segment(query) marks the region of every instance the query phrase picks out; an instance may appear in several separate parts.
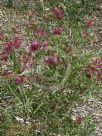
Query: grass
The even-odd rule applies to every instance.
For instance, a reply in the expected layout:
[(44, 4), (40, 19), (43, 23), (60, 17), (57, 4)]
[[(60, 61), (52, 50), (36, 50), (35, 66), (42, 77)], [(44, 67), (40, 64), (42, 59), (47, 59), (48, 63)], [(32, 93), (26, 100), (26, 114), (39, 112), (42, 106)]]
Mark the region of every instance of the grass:
[[(82, 0), (76, 1), (72, 0), (66, 1), (61, 1), (55, 0), (50, 1), (46, 0), (47, 1), (37, 1), (32, 3), (34, 9), (29, 9), (30, 2), (25, 1), (24, 5), (20, 5), (19, 9), (22, 15), (22, 19), (25, 15), (25, 26), (23, 23), (23, 27), (19, 28), (20, 24), (12, 30), (12, 24), (10, 24), (10, 27), (2, 28), (1, 36), (0, 41), (1, 62), (0, 73), (0, 100), (4, 107), (2, 109), (0, 115), (0, 132), (1, 136), (43, 136), (91, 136), (91, 133), (95, 130), (95, 126), (92, 120), (88, 117), (80, 117), (80, 115), (73, 117), (72, 108), (76, 107), (77, 103), (79, 105), (83, 104), (86, 99), (91, 95), (94, 96), (99, 94), (101, 89), (101, 82), (92, 74), (91, 78), (87, 78), (86, 68), (89, 63), (93, 61), (93, 57), (101, 58), (101, 50), (96, 56), (87, 49), (89, 44), (95, 41), (95, 32), (93, 22), (91, 19), (85, 21), (85, 16), (91, 14), (95, 10), (95, 6), (97, 1), (85, 0), (87, 1)], [(8, 8), (8, 13), (10, 10), (11, 18), (8, 23), (12, 23), (14, 13), (13, 12), (17, 11), (15, 3), (12, 3), (12, 1), (5, 1), (5, 3)], [(82, 35), (84, 31), (89, 35)], [(59, 30), (59, 27), (62, 28), (62, 31)], [(92, 23), (88, 26), (89, 21)], [(39, 32), (36, 28), (40, 28)], [(56, 33), (55, 28), (58, 28)], [(55, 31), (56, 34), (51, 34)], [(6, 39), (3, 35), (2, 34), (6, 35)], [(8, 59), (6, 61), (5, 55)], [(4, 46), (5, 42), (7, 44)], [(17, 36), (15, 39), (15, 35)], [(45, 47), (49, 49), (45, 49)]]

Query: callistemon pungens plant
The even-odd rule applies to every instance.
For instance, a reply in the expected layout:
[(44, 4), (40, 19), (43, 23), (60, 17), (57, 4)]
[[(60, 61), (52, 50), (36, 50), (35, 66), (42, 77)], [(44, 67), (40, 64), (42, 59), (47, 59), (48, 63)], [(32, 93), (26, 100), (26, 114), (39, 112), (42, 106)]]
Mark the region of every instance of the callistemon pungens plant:
[(39, 47), (39, 43), (36, 41), (34, 41), (31, 43), (30, 50), (32, 52), (36, 51)]
[(99, 81), (101, 81), (102, 83), (102, 58), (97, 58), (92, 61), (92, 62), (87, 65), (86, 72), (87, 77), (89, 78), (93, 77)]
[(64, 16), (63, 12), (62, 11), (59, 6), (56, 6), (56, 7), (52, 9), (52, 14), (53, 12), (54, 16), (57, 20), (61, 20)]
[(54, 27), (53, 34), (54, 35), (61, 35), (61, 34), (63, 30), (61, 27), (56, 27), (55, 29)]
[[(16, 35), (11, 37), (3, 33), (0, 33), (0, 40), (2, 44), (0, 47), (0, 60), (1, 66), (0, 70), (1, 76), (6, 86), (15, 98), (11, 103), (13, 103), (12, 113), (13, 111), (15, 116), (19, 116), (23, 118), (26, 126), (27, 122), (32, 125), (33, 135), (40, 135), (45, 136), (56, 135), (62, 135), (79, 136), (84, 135), (84, 133), (88, 127), (83, 128), (84, 119), (79, 115), (75, 117), (75, 121), (72, 117), (72, 113), (71, 109), (78, 103), (83, 99), (84, 95), (83, 91), (85, 91), (87, 87), (80, 83), (83, 73), (80, 69), (84, 67), (78, 59), (82, 57), (78, 51), (74, 47), (76, 46), (74, 42), (79, 43), (79, 37), (86, 39), (88, 35), (86, 31), (81, 34), (81, 30), (76, 37), (77, 42), (72, 40), (75, 40), (72, 32), (76, 32), (74, 31), (69, 26), (68, 22), (64, 20), (65, 17), (63, 8), (55, 5), (55, 6), (48, 9), (48, 14), (51, 14), (52, 18), (47, 20), (44, 14), (44, 10), (46, 10), (46, 5), (43, 9), (43, 12), (39, 16), (35, 16), (35, 22), (33, 20), (34, 14), (36, 15), (36, 12), (29, 11), (29, 18), (29, 22), (28, 20), (29, 27), (26, 27), (25, 34), (27, 38), (28, 43), (24, 41), (24, 37), (20, 35)], [(98, 80), (102, 78), (100, 75), (102, 65), (101, 64), (102, 61), (99, 59), (91, 64), (87, 65), (87, 77), (89, 77), (93, 74)], [(93, 26), (91, 19), (87, 24), (88, 29)], [(83, 133), (79, 130), (83, 129)], [(46, 22), (43, 22), (45, 18)], [(38, 24), (33, 24), (36, 22)], [(7, 110), (9, 109), (7, 106)]]
[(49, 65), (53, 65), (58, 63), (58, 58), (55, 56), (48, 55), (50, 56), (46, 56), (44, 62), (45, 60), (45, 63)]
[(15, 79), (16, 83), (18, 84), (22, 84), (23, 82), (23, 78), (21, 76), (17, 76)]

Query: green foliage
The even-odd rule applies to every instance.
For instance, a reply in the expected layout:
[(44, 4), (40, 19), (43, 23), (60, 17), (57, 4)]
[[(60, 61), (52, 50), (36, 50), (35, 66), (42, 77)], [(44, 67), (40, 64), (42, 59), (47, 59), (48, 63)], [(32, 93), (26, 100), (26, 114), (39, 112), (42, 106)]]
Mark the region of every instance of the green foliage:
[(9, 8), (11, 8), (13, 5), (13, 0), (6, 0), (5, 3), (5, 5)]
[[(93, 78), (87, 78), (86, 73), (86, 68), (87, 64), (91, 61), (95, 54), (90, 53), (86, 48), (90, 43), (92, 39), (91, 34), (92, 29), (87, 28), (86, 21), (84, 17), (95, 9), (95, 5), (96, 1), (88, 0), (51, 0), (51, 1), (45, 0), (42, 5), (40, 1), (34, 1), (32, 10), (29, 6), (29, 2), (25, 1), (22, 6), (20, 5), (22, 12), (19, 13), (26, 15), (25, 22), (32, 23), (31, 27), (27, 27), (23, 23), (24, 28), (19, 28), (21, 29), (24, 29), (23, 37), (28, 41), (19, 49), (14, 48), (16, 44), (12, 45), (12, 38), (15, 34), (14, 32), (10, 32), (10, 28), (7, 34), (8, 38), (1, 44), (11, 41), (11, 45), (13, 46), (13, 50), (10, 54), (6, 64), (8, 69), (11, 73), (8, 75), (3, 75), (4, 70), (2, 64), (0, 70), (0, 101), (6, 106), (2, 110), (3, 120), (0, 120), (1, 125), (0, 132), (1, 136), (9, 136), (13, 135), (20, 136), (59, 136), (91, 136), (91, 134), (94, 130), (95, 126), (92, 121), (89, 117), (82, 118), (82, 123), (76, 123), (72, 116), (72, 108), (74, 108), (76, 104), (81, 105), (85, 99), (91, 95), (98, 94), (101, 88), (100, 83), (92, 77)], [(63, 20), (57, 20), (53, 15), (51, 11), (57, 6), (59, 6), (64, 14)], [(44, 57), (54, 55), (54, 57), (58, 57), (58, 64), (50, 65), (44, 62)], [(32, 40), (37, 40), (40, 44), (40, 49), (35, 52), (31, 52), (28, 48)], [(35, 32), (37, 27), (42, 29), (48, 32), (48, 36), (46, 39), (45, 37), (36, 35)], [(59, 35), (52, 34), (55, 27), (59, 27), (63, 28), (63, 32)], [(14, 4), (12, 0), (7, 0), (5, 5), (10, 8)], [(48, 50), (43, 50), (43, 45), (45, 41), (48, 41)], [(19, 83), (16, 82), (16, 77), (20, 76), (22, 77), (24, 81)], [(81, 35), (83, 31), (88, 32), (89, 35), (85, 37)], [(29, 8), (33, 11), (34, 15), (28, 15)], [(100, 51), (96, 57), (101, 56), (102, 52)], [(23, 121), (16, 120), (19, 116)], [(35, 62), (31, 65), (32, 59)], [(20, 29), (20, 33), (18, 32), (20, 36), (22, 33)], [(19, 60), (23, 58), (23, 61)], [(17, 31), (19, 29), (17, 26)]]

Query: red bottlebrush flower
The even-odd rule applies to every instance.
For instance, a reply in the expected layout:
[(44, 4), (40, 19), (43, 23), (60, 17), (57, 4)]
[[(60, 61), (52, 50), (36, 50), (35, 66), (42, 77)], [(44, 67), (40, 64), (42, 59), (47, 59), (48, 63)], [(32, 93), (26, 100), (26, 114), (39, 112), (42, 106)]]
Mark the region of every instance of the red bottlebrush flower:
[(17, 48), (16, 49), (20, 48), (21, 42), (21, 41), (20, 37), (16, 36), (15, 36), (13, 40), (8, 42), (3, 45), (5, 46), (3, 52), (3, 53), (10, 54), (12, 52), (13, 48)]
[(7, 42), (9, 43), (5, 43), (4, 46), (2, 53), (3, 56), (9, 56), (13, 49), (12, 42)]
[(2, 40), (6, 38), (6, 35), (4, 33), (0, 33), (0, 40)]
[(42, 36), (43, 34), (43, 30), (41, 28), (37, 28), (36, 27), (35, 32), (37, 36)]
[(75, 119), (75, 124), (76, 122), (79, 126), (81, 124), (82, 120), (83, 119), (79, 116), (78, 115)]
[(61, 27), (56, 27), (53, 32), (53, 35), (61, 35), (61, 34), (63, 30)]
[(35, 34), (40, 37), (43, 36), (43, 37), (47, 37), (48, 35), (48, 33), (44, 31), (40, 28), (36, 28), (35, 30)]
[(102, 59), (101, 58), (94, 60), (94, 61), (87, 65), (86, 70), (86, 76), (89, 78), (92, 76), (97, 79), (101, 79), (100, 78), (102, 75)]
[(59, 7), (54, 7), (56, 8), (52, 9), (52, 13), (53, 13), (56, 19), (61, 20), (62, 19), (64, 15), (62, 11)]
[(9, 56), (13, 50), (13, 48), (19, 48), (21, 43), (20, 39), (17, 37), (15, 37), (14, 40), (8, 42), (4, 44), (4, 47), (1, 54), (1, 59), (7, 61), (7, 60)]
[(22, 41), (20, 37), (19, 36), (15, 36), (13, 40), (12, 41), (12, 46), (15, 46), (13, 47), (17, 49), (20, 48)]
[(53, 65), (58, 63), (58, 57), (50, 55), (48, 56), (46, 56), (44, 60), (45, 63), (49, 65)]
[(82, 32), (82, 37), (87, 38), (89, 34), (87, 33), (89, 32)]
[(93, 27), (93, 23), (94, 24), (92, 20), (89, 20), (87, 23), (87, 27), (89, 28)]
[(33, 52), (37, 50), (38, 50), (39, 46), (38, 42), (37, 41), (33, 41), (30, 47), (30, 51)]
[(23, 77), (22, 76), (18, 76), (15, 78), (15, 82), (18, 84), (22, 84), (23, 82)]

